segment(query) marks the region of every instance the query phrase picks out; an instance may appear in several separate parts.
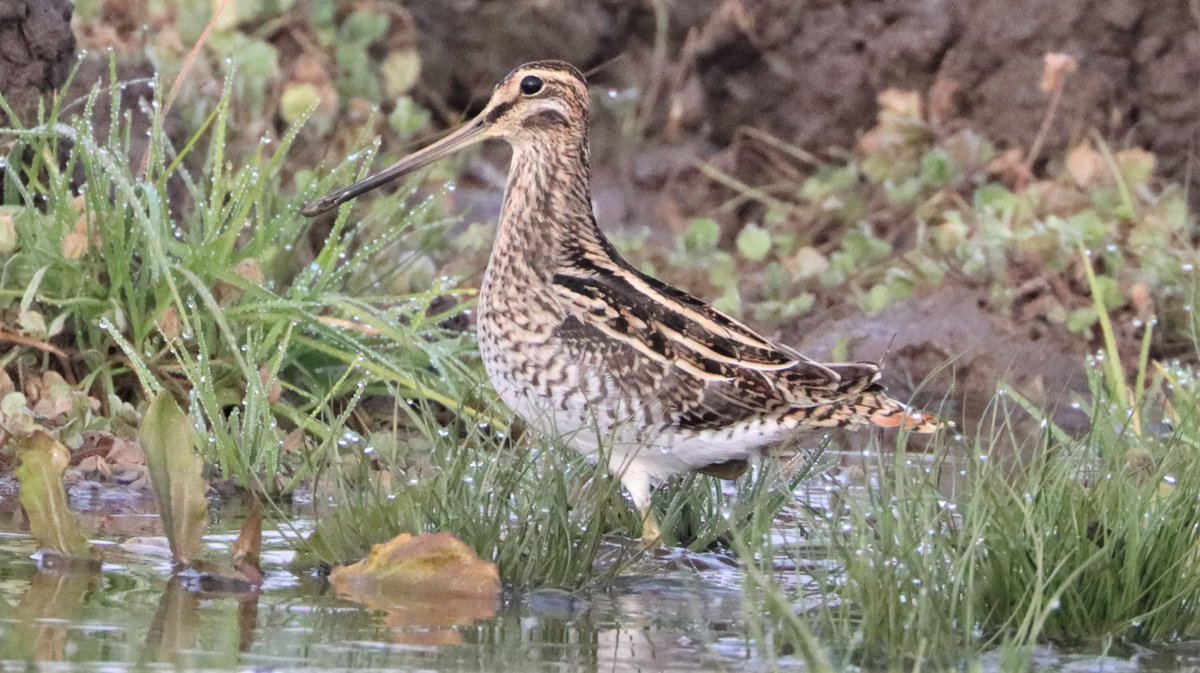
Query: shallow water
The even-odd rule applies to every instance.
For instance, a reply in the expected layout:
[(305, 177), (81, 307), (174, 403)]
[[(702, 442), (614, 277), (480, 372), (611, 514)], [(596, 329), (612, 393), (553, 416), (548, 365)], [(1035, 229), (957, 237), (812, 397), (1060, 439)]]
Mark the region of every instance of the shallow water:
[[(740, 632), (741, 598), (736, 571), (713, 564), (702, 573), (664, 562), (673, 569), (622, 578), (612, 591), (582, 599), (558, 591), (506, 596), (494, 617), (463, 624), (441, 625), (413, 616), (368, 609), (333, 596), (323, 579), (287, 570), (291, 555), (285, 535), (264, 530), (263, 569), (266, 575), (261, 592), (206, 593), (203, 579), (195, 574), (170, 579), (170, 564), (151, 539), (142, 546), (113, 544), (160, 533), (152, 499), (113, 491), (72, 494), (71, 505), (95, 544), (102, 546), (105, 562), (99, 574), (39, 571), (34, 542), (23, 530), (9, 494), (0, 494), (0, 561), (0, 668), (7, 669), (23, 661), (62, 662), (65, 669), (115, 670), (159, 664), (201, 669), (357, 669), (414, 668), (437, 670), (755, 670)], [(216, 513), (205, 541), (206, 557), (227, 559), (241, 519), (227, 510)], [(297, 518), (294, 525), (302, 531), (309, 522)]]
[[(195, 574), (171, 578), (168, 560), (153, 543), (131, 546), (129, 540), (160, 533), (152, 499), (119, 491), (74, 491), (70, 504), (94, 543), (104, 547), (105, 564), (96, 574), (39, 571), (33, 540), (23, 531), (12, 493), (0, 491), (0, 669), (13, 670), (35, 660), (46, 670), (122, 670), (161, 667), (216, 670), (355, 669), (399, 669), (490, 671), (659, 671), (803, 669), (801, 662), (786, 657), (768, 662), (754, 656), (745, 636), (739, 572), (712, 559), (664, 560), (622, 578), (612, 590), (584, 598), (551, 591), (506, 597), (494, 617), (440, 624), (426, 615), (370, 610), (335, 597), (320, 577), (288, 571), (289, 544), (283, 533), (264, 532), (263, 566), (266, 576), (261, 592), (206, 592), (204, 580)], [(1155, 671), (1200, 668), (1200, 645), (1182, 645), (1160, 651), (1124, 651), (1121, 657), (1061, 654), (1048, 649), (1035, 654), (1036, 669), (1072, 671)], [(212, 534), (205, 538), (206, 556), (226, 559), (241, 520), (235, 507), (213, 511)], [(999, 670), (999, 662), (985, 658), (978, 663), (983, 670)], [(296, 527), (302, 531), (310, 522), (298, 517)]]

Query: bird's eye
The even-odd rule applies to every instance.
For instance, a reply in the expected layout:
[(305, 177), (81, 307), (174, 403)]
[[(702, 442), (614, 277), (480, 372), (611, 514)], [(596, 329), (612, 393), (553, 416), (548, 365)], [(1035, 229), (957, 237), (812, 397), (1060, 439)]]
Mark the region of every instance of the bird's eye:
[(542, 79), (533, 75), (528, 75), (521, 80), (520, 85), (521, 92), (526, 95), (533, 95), (542, 90), (544, 84)]

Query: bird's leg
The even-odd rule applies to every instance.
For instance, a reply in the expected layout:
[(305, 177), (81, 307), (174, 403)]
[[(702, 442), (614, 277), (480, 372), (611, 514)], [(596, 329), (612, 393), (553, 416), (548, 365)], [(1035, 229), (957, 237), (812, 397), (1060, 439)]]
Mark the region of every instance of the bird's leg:
[(641, 542), (646, 549), (654, 549), (662, 545), (662, 536), (655, 516), (651, 508), (648, 503), (645, 507), (639, 507), (638, 510), (641, 515), (642, 527)]
[(610, 462), (610, 472), (619, 476), (623, 485), (629, 493), (634, 505), (640, 516), (642, 525), (641, 541), (646, 549), (653, 549), (661, 546), (662, 536), (656, 518), (653, 513), (651, 495), (653, 478), (643, 469), (642, 464), (633, 460), (632, 456), (619, 456)]

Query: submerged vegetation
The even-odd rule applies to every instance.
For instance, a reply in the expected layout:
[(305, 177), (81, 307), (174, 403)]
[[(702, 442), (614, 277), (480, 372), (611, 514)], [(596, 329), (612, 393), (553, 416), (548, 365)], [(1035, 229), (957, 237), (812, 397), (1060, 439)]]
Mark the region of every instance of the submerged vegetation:
[[(746, 616), (763, 657), (799, 652), (813, 665), (946, 664), (998, 647), (1016, 657), (1042, 640), (1105, 647), (1115, 640), (1152, 644), (1200, 636), (1200, 513), (1198, 329), (1193, 311), (1196, 224), (1182, 189), (1155, 181), (1152, 156), (1138, 150), (1112, 151), (1096, 138), (1054, 163), (1055, 177), (1030, 182), (1029, 171), (970, 134), (935, 138), (910, 96), (884, 98), (880, 125), (847, 162), (830, 162), (780, 189), (738, 192), (765, 205), (766, 217), (723, 244), (716, 220), (695, 220), (668, 254), (641, 257), (669, 278), (701, 260), (720, 307), (779, 322), (807, 313), (832, 291), (849, 292), (862, 312), (874, 313), (956, 273), (979, 280), (1009, 312), (1027, 311), (1082, 335), (1098, 348), (1088, 367), (1091, 396), (1077, 400), (1091, 430), (1077, 437), (1056, 426), (1052, 415), (1001, 388), (986, 432), (970, 437), (943, 436), (917, 453), (902, 435), (893, 446), (872, 446), (869, 479), (830, 488), (827, 501), (795, 506), (795, 487), (829, 465), (817, 454), (785, 469), (768, 460), (729, 494), (712, 478), (696, 476), (655, 495), (667, 541), (694, 551), (735, 552), (746, 569)], [(77, 104), (58, 99), (34, 126), (0, 130), (6, 161), (0, 196), (0, 301), (9, 349), (0, 360), (0, 468), (16, 463), (14, 438), (51, 437), (72, 452), (74, 465), (104, 477), (123, 463), (136, 479), (146, 471), (132, 447), (152, 401), (166, 393), (186, 412), (211, 484), (231, 484), (269, 503), (306, 490), (325, 514), (315, 532), (297, 540), (298, 567), (328, 566), (361, 558), (370, 545), (402, 532), (449, 531), (498, 566), (503, 585), (516, 591), (552, 587), (581, 592), (606, 588), (635, 552), (627, 549), (605, 558), (606, 538), (635, 533), (639, 525), (604, 470), (548, 439), (521, 432), (486, 383), (467, 324), (475, 290), (435, 274), (433, 261), (458, 256), (481, 268), (486, 247), (456, 236), (438, 198), (403, 191), (315, 223), (298, 216), (299, 204), (366, 171), (376, 151), (364, 151), (321, 176), (287, 166), (308, 125), (330, 123), (313, 90), (289, 86), (280, 97), (285, 133), (248, 144), (237, 123), (260, 107), (254, 69), (228, 76), (219, 99), (188, 112), (188, 132), (171, 135), (165, 105), (152, 104), (143, 145), (114, 65), (110, 81)], [(349, 62), (345, 94), (379, 98), (378, 83)], [(387, 117), (394, 131), (411, 133), (421, 112), (409, 98)], [(333, 33), (370, 42), (381, 36), (353, 14)], [(1031, 434), (1009, 423), (1019, 413), (1044, 420)], [(919, 224), (902, 236), (875, 222)], [(383, 82), (402, 94), (412, 82)], [(365, 49), (337, 51), (347, 62)], [(251, 39), (231, 50), (258, 49)]]

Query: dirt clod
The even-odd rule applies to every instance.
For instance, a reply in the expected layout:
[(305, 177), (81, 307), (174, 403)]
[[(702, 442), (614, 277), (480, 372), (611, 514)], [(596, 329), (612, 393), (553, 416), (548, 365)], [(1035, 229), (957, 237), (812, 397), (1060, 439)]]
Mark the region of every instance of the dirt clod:
[[(75, 39), (70, 26), (73, 7), (69, 0), (0, 0), (0, 89), (22, 125), (33, 123), (41, 95), (63, 85), (71, 69), (75, 52)], [(0, 127), (13, 126), (13, 122), (4, 111), (0, 111)]]

